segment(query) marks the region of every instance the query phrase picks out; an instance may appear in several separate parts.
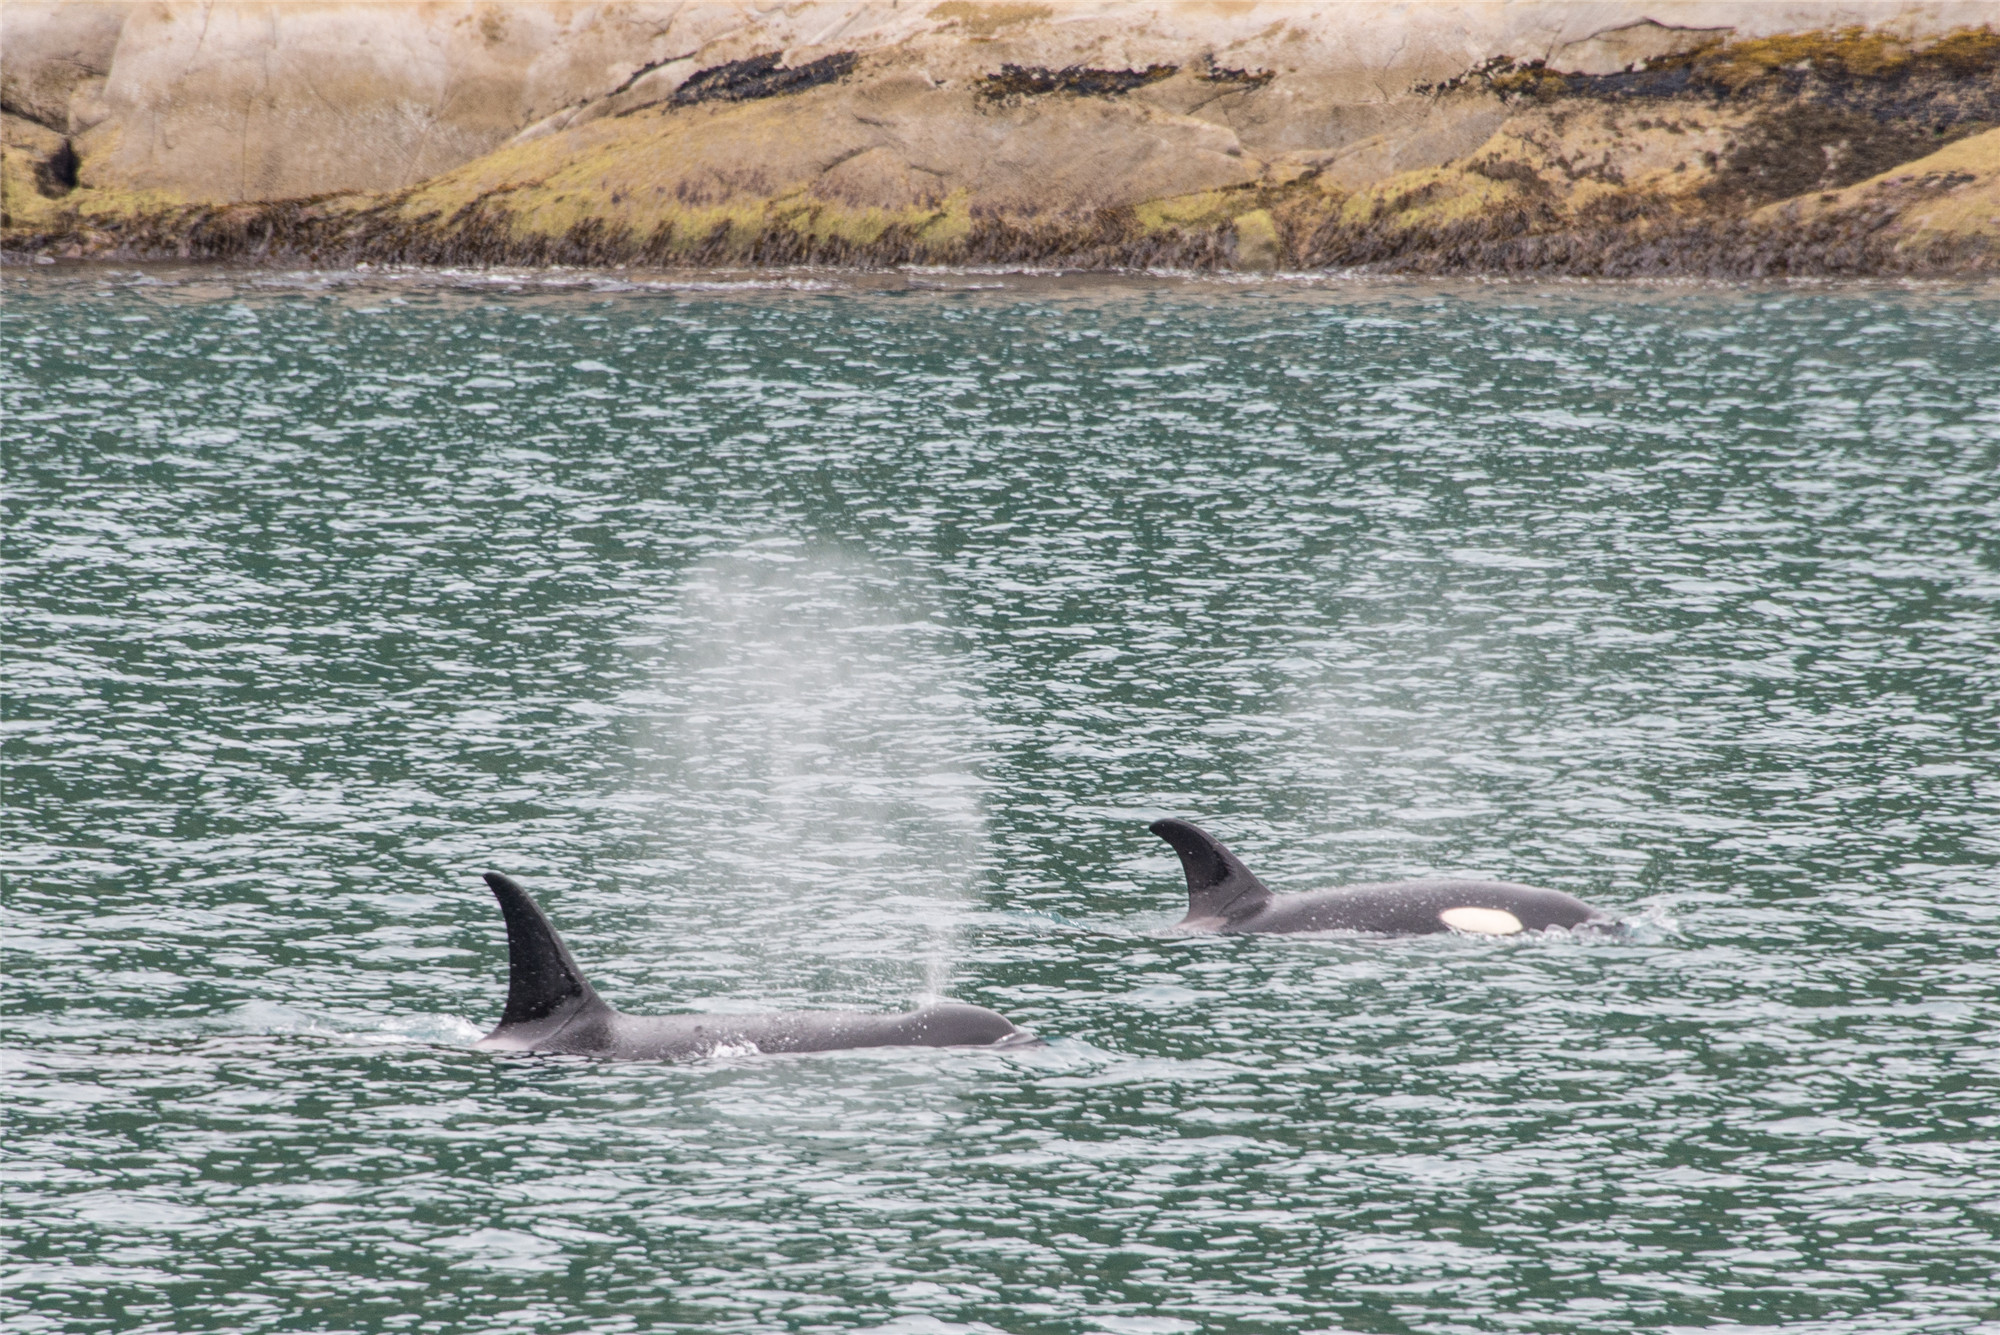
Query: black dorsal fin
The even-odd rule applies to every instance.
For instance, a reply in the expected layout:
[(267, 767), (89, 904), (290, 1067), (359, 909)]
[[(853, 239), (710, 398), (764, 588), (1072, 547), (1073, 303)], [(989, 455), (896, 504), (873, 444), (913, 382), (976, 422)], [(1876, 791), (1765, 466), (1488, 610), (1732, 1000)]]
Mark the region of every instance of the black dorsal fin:
[(510, 968), (509, 991), (501, 1027), (544, 1019), (575, 1000), (587, 1008), (608, 1008), (591, 986), (543, 911), (518, 883), (499, 873), (487, 873), (484, 878), (500, 903), (508, 933)]
[(1239, 919), (1256, 912), (1274, 896), (1238, 858), (1211, 835), (1189, 822), (1167, 817), (1151, 824), (1150, 831), (1172, 845), (1180, 858), (1189, 888), (1189, 919), (1208, 918)]

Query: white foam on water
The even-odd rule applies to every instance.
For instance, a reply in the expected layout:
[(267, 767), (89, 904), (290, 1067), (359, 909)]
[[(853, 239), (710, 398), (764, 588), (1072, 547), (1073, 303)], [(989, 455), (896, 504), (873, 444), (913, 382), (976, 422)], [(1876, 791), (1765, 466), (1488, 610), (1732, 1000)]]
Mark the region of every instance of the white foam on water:
[(515, 1273), (533, 1273), (559, 1268), (566, 1264), (564, 1242), (518, 1229), (485, 1228), (462, 1234), (432, 1239), (430, 1244), (439, 1250), (460, 1254), (464, 1259), (455, 1263), (455, 1268), (473, 1268)]
[(318, 1014), (269, 1000), (259, 999), (243, 1003), (222, 1019), (224, 1027), (234, 1032), (267, 1035), (301, 1035), (330, 1038), (360, 1045), (390, 1045), (417, 1044), (434, 1046), (471, 1047), (486, 1032), (460, 1016), (423, 1014), (350, 1020)]

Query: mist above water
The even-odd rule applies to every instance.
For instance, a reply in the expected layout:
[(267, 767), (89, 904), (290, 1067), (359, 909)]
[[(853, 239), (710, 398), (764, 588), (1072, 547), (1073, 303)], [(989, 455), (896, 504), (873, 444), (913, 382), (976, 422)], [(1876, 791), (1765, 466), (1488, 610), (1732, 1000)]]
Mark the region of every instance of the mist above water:
[[(645, 783), (624, 797), (655, 847), (641, 874), (659, 900), (652, 919), (663, 932), (693, 932), (734, 942), (759, 993), (790, 987), (821, 1001), (843, 994), (842, 970), (861, 970), (875, 986), (844, 991), (872, 1001), (892, 978), (916, 995), (939, 996), (948, 982), (951, 936), (972, 906), (988, 843), (982, 800), (986, 738), (961, 646), (941, 607), (926, 604), (921, 587), (871, 562), (790, 539), (765, 539), (705, 560), (684, 572), (664, 610), (638, 616), (624, 646), (655, 666), (656, 683), (624, 693), (617, 705), (635, 724)], [(808, 965), (817, 971), (790, 982), (790, 973)]]

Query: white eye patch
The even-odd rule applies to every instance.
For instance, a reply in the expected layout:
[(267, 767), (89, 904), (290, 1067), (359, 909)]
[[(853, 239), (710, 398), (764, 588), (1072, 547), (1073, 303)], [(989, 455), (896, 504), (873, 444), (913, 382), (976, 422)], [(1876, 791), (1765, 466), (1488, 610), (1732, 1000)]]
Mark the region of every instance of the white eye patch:
[(1503, 910), (1475, 907), (1457, 907), (1440, 912), (1439, 919), (1446, 926), (1456, 931), (1490, 935), (1510, 935), (1523, 931), (1523, 923), (1512, 914)]

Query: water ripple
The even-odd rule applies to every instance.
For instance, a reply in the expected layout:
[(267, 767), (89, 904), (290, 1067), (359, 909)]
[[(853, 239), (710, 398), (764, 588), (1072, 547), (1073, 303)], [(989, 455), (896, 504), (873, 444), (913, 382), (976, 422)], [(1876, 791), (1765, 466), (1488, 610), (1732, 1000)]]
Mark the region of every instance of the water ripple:
[[(17, 1330), (1287, 1331), (1982, 1330), (1992, 1327), (2000, 986), (2000, 308), (1991, 289), (1173, 283), (949, 276), (758, 281), (518, 274), (252, 275), (172, 270), (8, 278), (6, 333), (7, 790), (6, 1313)], [(476, 873), (498, 866), (532, 884), (608, 996), (636, 1010), (899, 1005), (941, 993), (996, 1006), (1051, 1040), (1013, 1053), (895, 1051), (620, 1066), (468, 1051), (502, 997), (502, 932)], [(1177, 867), (1143, 825), (1167, 811), (1205, 821), (1281, 889), (1435, 872), (1506, 876), (1585, 894), (1635, 924), (1626, 938), (1177, 938)]]

